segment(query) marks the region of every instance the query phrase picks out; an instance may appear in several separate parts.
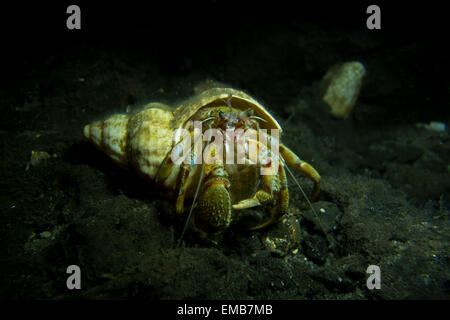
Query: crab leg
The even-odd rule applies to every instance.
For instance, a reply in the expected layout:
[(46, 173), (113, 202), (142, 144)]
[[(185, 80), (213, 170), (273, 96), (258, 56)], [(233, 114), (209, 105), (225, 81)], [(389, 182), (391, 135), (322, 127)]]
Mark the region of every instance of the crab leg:
[(285, 170), (281, 163), (279, 166), (279, 178), (281, 185), (281, 187), (278, 193), (277, 202), (277, 207), (272, 208), (270, 214), (270, 218), (266, 221), (259, 225), (252, 227), (251, 230), (256, 230), (264, 228), (269, 226), (277, 222), (282, 216), (288, 212), (289, 199), (289, 195), (286, 175)]
[[(278, 174), (280, 171), (280, 163), (277, 169), (277, 174), (267, 175), (261, 175), (262, 187), (250, 198), (242, 200), (236, 204), (233, 205), (233, 208), (239, 210), (250, 208), (264, 204), (272, 200), (274, 191), (278, 192), (280, 189), (278, 178)], [(258, 154), (265, 148), (259, 143), (261, 142), (252, 140), (257, 145), (258, 149)], [(270, 160), (269, 164), (263, 165), (266, 167), (272, 165)]]
[(289, 196), (286, 174), (282, 163), (280, 162), (277, 175), (262, 175), (262, 181), (263, 185), (261, 189), (257, 191), (253, 197), (248, 199), (245, 199), (234, 205), (233, 208), (239, 210), (254, 207), (266, 203), (272, 200), (275, 192), (278, 192), (277, 201), (277, 207), (271, 208), (271, 215), (269, 219), (261, 224), (251, 228), (253, 230), (262, 229), (278, 221), (280, 217), (281, 217), (288, 212)]
[[(272, 200), (274, 192), (278, 192), (277, 207), (271, 209), (271, 216), (268, 220), (261, 224), (251, 228), (253, 230), (264, 228), (278, 221), (282, 216), (288, 212), (289, 196), (287, 185), (287, 179), (284, 167), (284, 161), (280, 161), (277, 175), (262, 175), (262, 181), (263, 185), (261, 189), (257, 191), (252, 198), (245, 199), (234, 205), (233, 204), (233, 209), (240, 210), (257, 206), (268, 202)], [(321, 177), (313, 167), (306, 162), (301, 160), (297, 155), (288, 148), (282, 144), (280, 144), (280, 158), (285, 160), (285, 162), (303, 173), (314, 182), (314, 189), (310, 200), (312, 201), (316, 198), (320, 190)], [(278, 176), (280, 187), (276, 186), (276, 180)]]
[(273, 192), (272, 188), (274, 187), (276, 182), (275, 175), (263, 175), (261, 179), (262, 179), (262, 188), (255, 193), (253, 197), (246, 199), (242, 200), (238, 203), (233, 205), (233, 209), (240, 210), (250, 208), (264, 204), (272, 200), (273, 198)]

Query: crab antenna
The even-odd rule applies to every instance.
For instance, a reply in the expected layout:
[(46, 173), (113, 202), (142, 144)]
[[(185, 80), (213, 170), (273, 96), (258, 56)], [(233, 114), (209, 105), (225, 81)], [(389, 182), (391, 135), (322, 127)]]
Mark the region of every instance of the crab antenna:
[[(298, 182), (291, 170), (287, 165), (283, 166), (285, 167), (291, 176), (295, 183), (302, 193), (306, 200), (306, 201), (316, 217), (320, 227), (321, 228), (323, 233), (326, 234), (324, 227), (323, 227), (321, 222), (319, 216), (314, 208), (311, 203), (311, 202), (303, 189)], [(284, 162), (282, 163), (286, 163), (282, 157), (280, 154), (280, 159)]]
[(232, 94), (229, 94), (228, 98), (225, 100), (223, 100), (227, 105), (230, 109), (230, 114), (232, 111), (232, 107), (231, 102), (230, 102), (232, 98)]
[[(315, 210), (310, 201), (309, 197), (308, 197), (299, 183), (296, 179), (292, 172), (286, 164), (285, 167), (291, 176), (295, 183), (298, 187), (306, 200), (308, 204), (312, 210), (316, 215), (317, 217), (317, 214)], [(284, 160), (281, 156), (279, 157)]]
[(252, 119), (256, 119), (260, 120), (264, 122), (266, 122), (268, 121), (260, 117), (256, 116), (251, 116), (248, 118)]
[[(179, 240), (176, 248), (180, 247), (183, 238), (190, 220), (196, 201), (199, 192), (203, 177), (205, 166), (205, 161), (202, 159), (203, 160), (199, 179), (198, 181), (196, 190), (194, 195), (193, 202), (190, 209), (188, 216)], [(208, 141), (204, 149), (209, 145), (209, 141)], [(202, 153), (201, 153), (203, 156), (203, 150)]]
[(201, 123), (203, 123), (210, 120), (215, 119), (218, 117), (212, 116), (210, 117), (209, 117), (201, 121)]
[[(322, 230), (322, 232), (326, 235), (327, 239), (330, 243), (331, 245), (333, 242), (331, 238), (330, 240), (330, 237), (327, 232), (326, 232), (316, 211), (312, 205), (310, 200), (297, 180), (292, 172), (287, 165), (283, 166), (285, 167), (294, 181), (295, 183), (298, 187), (306, 200), (309, 206), (312, 210), (314, 214), (317, 219), (319, 225)], [(285, 164), (285, 161), (280, 154), (280, 158)]]

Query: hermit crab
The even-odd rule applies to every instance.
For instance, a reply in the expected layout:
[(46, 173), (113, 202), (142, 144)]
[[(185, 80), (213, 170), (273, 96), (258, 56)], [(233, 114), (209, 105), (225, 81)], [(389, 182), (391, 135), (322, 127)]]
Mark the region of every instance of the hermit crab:
[[(94, 122), (84, 127), (84, 136), (119, 165), (133, 169), (142, 176), (163, 186), (176, 200), (176, 211), (181, 214), (188, 212), (184, 199), (192, 199), (188, 219), (198, 230), (211, 234), (219, 233), (229, 227), (234, 217), (242, 210), (266, 204), (270, 205), (270, 213), (266, 220), (250, 228), (254, 230), (266, 227), (276, 222), (288, 211), (289, 195), (285, 167), (292, 166), (307, 176), (314, 184), (311, 201), (319, 194), (321, 178), (316, 170), (279, 141), (282, 130), (279, 124), (261, 104), (244, 92), (230, 88), (213, 88), (204, 91), (181, 103), (174, 109), (160, 103), (150, 103), (138, 111), (131, 114), (115, 114), (103, 121)], [(239, 150), (243, 151), (239, 159)]]

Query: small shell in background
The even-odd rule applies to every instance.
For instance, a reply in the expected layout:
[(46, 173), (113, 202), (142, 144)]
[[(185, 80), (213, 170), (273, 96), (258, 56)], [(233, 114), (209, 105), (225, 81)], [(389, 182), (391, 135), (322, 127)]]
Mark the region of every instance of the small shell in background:
[(423, 123), (418, 123), (416, 124), (417, 128), (422, 128), (433, 131), (441, 132), (445, 132), (447, 127), (446, 124), (447, 123), (436, 121), (432, 121), (427, 124)]
[(359, 94), (363, 78), (366, 73), (364, 65), (360, 62), (355, 61), (351, 62), (341, 63), (333, 66), (325, 75), (322, 81), (323, 84), (326, 89), (322, 99), (326, 103), (331, 107), (331, 112), (334, 116), (342, 118), (347, 118), (353, 109)]

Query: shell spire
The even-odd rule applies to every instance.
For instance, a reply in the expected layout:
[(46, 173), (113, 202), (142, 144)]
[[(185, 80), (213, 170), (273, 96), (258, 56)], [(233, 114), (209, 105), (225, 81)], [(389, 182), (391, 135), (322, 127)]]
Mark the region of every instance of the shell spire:
[(94, 144), (99, 149), (105, 153), (110, 157), (118, 164), (122, 166), (127, 166), (128, 162), (126, 153), (127, 137), (127, 131), (129, 118), (128, 115), (116, 114), (103, 121), (98, 121), (85, 126), (84, 129), (84, 136)]
[(123, 167), (132, 167), (145, 177), (153, 179), (166, 156), (172, 148), (172, 127), (173, 113), (169, 110), (164, 109), (162, 104), (156, 103), (150, 103), (142, 110), (131, 115), (125, 114), (115, 114), (103, 121), (94, 122), (84, 127), (84, 136), (119, 165)]

